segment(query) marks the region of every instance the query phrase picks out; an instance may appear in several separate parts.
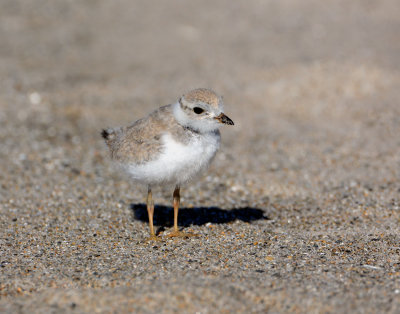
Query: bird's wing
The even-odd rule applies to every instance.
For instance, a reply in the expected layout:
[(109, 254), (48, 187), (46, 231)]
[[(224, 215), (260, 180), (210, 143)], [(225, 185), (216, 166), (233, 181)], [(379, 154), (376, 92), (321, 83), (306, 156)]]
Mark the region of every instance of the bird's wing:
[(111, 145), (109, 145), (113, 159), (121, 162), (139, 164), (155, 159), (160, 152), (163, 146), (162, 140), (162, 136), (173, 122), (173, 116), (171, 106), (167, 105), (158, 109), (145, 118), (141, 119), (126, 127), (122, 128), (120, 132), (117, 131), (115, 139)]

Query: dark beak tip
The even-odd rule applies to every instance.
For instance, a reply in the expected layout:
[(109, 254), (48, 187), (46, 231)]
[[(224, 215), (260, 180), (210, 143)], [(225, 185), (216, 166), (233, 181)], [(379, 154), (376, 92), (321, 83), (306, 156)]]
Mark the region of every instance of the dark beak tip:
[(220, 124), (221, 123), (229, 125), (234, 125), (234, 123), (229, 117), (224, 114), (222, 114), (216, 118), (219, 120)]

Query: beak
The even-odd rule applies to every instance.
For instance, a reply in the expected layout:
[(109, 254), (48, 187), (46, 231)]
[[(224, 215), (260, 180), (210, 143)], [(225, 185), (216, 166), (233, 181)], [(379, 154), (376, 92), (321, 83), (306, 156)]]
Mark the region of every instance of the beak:
[(217, 120), (221, 123), (229, 125), (234, 125), (234, 123), (229, 117), (222, 113), (216, 117), (214, 118)]

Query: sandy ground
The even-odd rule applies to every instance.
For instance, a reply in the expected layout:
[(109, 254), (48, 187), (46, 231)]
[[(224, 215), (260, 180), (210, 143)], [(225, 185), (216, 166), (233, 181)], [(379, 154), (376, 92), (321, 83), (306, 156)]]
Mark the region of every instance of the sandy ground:
[[(0, 313), (124, 312), (209, 313), (247, 312), (296, 313), (400, 313), (400, 7), (397, 0), (373, 1), (287, 1), (43, 1), (1, 0), (0, 10)], [(196, 87), (210, 87), (224, 95), (226, 113), (235, 121), (235, 126), (222, 128), (222, 147), (208, 173), (201, 179), (183, 188), (179, 225), (200, 235), (195, 238), (169, 240), (163, 237), (172, 225), (171, 189), (156, 190), (156, 227), (163, 241), (146, 243), (148, 232), (144, 190), (113, 169), (106, 148), (99, 135), (101, 127), (123, 125), (142, 117), (160, 105), (174, 102), (182, 93)]]

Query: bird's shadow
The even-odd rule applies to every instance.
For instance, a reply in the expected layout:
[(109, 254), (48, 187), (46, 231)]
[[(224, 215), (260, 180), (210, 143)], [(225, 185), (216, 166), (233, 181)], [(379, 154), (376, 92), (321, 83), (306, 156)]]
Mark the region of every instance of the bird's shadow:
[[(261, 209), (249, 207), (238, 208), (227, 210), (216, 207), (200, 207), (186, 208), (184, 207), (179, 209), (179, 214), (178, 225), (182, 227), (187, 227), (191, 225), (196, 225), (200, 226), (209, 223), (220, 224), (232, 222), (238, 220), (246, 222), (251, 222), (257, 220), (270, 220)], [(171, 227), (173, 223), (173, 207), (160, 205), (156, 205), (154, 211), (154, 225), (162, 227)], [(148, 216), (146, 204), (131, 204), (129, 208), (133, 211), (134, 218), (141, 221), (148, 222)]]

